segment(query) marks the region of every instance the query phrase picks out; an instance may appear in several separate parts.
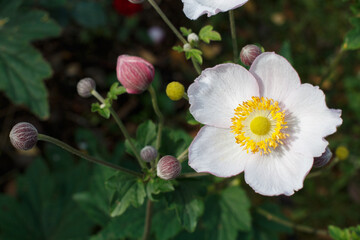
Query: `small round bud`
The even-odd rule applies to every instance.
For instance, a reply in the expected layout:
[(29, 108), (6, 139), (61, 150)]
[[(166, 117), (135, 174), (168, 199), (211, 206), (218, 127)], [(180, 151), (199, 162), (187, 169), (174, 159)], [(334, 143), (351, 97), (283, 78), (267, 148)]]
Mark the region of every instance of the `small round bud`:
[(183, 45), (183, 49), (184, 51), (188, 51), (192, 49), (191, 45), (188, 43), (187, 43)]
[(144, 2), (144, 0), (127, 0), (131, 3), (136, 4), (140, 4)]
[(116, 70), (117, 72), (117, 77), (119, 81), (126, 89), (129, 94), (139, 94), (146, 90), (152, 82), (154, 78), (155, 71), (153, 65), (145, 60), (139, 57), (126, 55), (122, 55), (118, 57)]
[(156, 149), (154, 147), (150, 146), (145, 146), (141, 151), (140, 153), (142, 160), (146, 162), (150, 162), (154, 160), (157, 157), (158, 153)]
[(183, 97), (185, 90), (184, 86), (181, 83), (174, 81), (170, 83), (169, 83), (166, 88), (166, 93), (169, 98), (174, 101), (178, 101), (179, 100)]
[(181, 171), (181, 164), (175, 157), (168, 155), (163, 157), (159, 160), (157, 167), (157, 176), (165, 180), (170, 180), (174, 179), (180, 175)]
[(199, 38), (197, 34), (193, 33), (192, 33), (188, 35), (187, 40), (189, 43), (193, 43), (191, 42), (197, 43), (199, 40)]
[(347, 147), (343, 146), (339, 146), (339, 148), (338, 146), (335, 152), (336, 157), (340, 158), (339, 159), (339, 160), (343, 160), (347, 159), (349, 155), (349, 151)]
[(327, 147), (324, 153), (319, 157), (315, 157), (314, 160), (313, 167), (318, 168), (325, 166), (331, 159), (332, 157), (332, 153), (328, 147)]
[(147, 32), (150, 38), (155, 44), (159, 44), (160, 43), (164, 40), (165, 36), (165, 32), (164, 29), (158, 26), (154, 26), (150, 28), (149, 28)]
[(242, 63), (247, 66), (251, 66), (252, 62), (253, 63), (257, 56), (259, 56), (262, 52), (262, 51), (258, 46), (251, 44), (249, 45), (245, 45), (247, 46), (243, 47), (240, 53), (240, 58)]
[(96, 87), (95, 81), (91, 78), (85, 78), (81, 80), (80, 80), (77, 85), (77, 91), (80, 96), (86, 98), (86, 97), (90, 97), (92, 95), (91, 92), (91, 91), (95, 89)]
[(38, 133), (37, 129), (31, 124), (26, 122), (20, 122), (15, 125), (11, 130), (9, 135), (11, 143), (16, 149), (23, 150), (28, 150), (32, 148), (36, 145), (37, 141)]

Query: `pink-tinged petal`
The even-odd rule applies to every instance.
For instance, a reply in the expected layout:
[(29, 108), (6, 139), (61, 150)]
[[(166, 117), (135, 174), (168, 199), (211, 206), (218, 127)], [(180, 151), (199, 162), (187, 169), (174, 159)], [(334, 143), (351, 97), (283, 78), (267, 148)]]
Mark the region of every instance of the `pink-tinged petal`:
[(252, 64), (249, 71), (255, 76), (259, 83), (260, 91), (260, 95), (264, 97), (271, 98), (277, 101), (281, 101), (291, 94), (291, 92), (300, 86), (301, 82), (299, 76), (295, 70), (287, 60), (283, 57), (274, 53), (269, 52), (265, 52), (258, 56)]
[(189, 148), (189, 164), (196, 172), (207, 172), (220, 177), (229, 177), (241, 173), (244, 169), (250, 155), (243, 151), (241, 146), (235, 142), (234, 134), (230, 132), (230, 129), (224, 129), (208, 126), (203, 126), (192, 143)]
[(234, 116), (234, 109), (244, 101), (250, 100), (252, 96), (259, 96), (259, 88), (256, 80), (251, 73), (241, 66), (236, 64), (226, 63), (228, 64), (221, 64), (203, 71), (193, 84), (191, 84), (188, 90), (188, 94), (190, 105), (190, 111), (196, 120), (204, 124), (224, 128), (229, 128), (231, 125), (231, 120)]
[(260, 156), (260, 155), (248, 160), (244, 170), (245, 174), (245, 180), (257, 193), (268, 196), (281, 195), (292, 195), (296, 191), (302, 188), (304, 179), (312, 167), (313, 161), (313, 157), (305, 154), (299, 153), (281, 146), (277, 148), (269, 154)]
[(218, 13), (221, 12), (229, 11), (229, 10), (237, 8), (241, 6), (247, 2), (247, 0), (192, 0), (183, 0), (181, 1), (185, 4), (183, 10), (185, 14), (188, 18), (193, 20), (197, 19), (201, 15), (205, 14), (209, 17)]
[(289, 127), (288, 129), (290, 137), (286, 144), (300, 152), (307, 152), (314, 157), (319, 157), (325, 150), (328, 143), (324, 138), (336, 131), (337, 127), (342, 124), (341, 114), (341, 110), (329, 109), (326, 105), (324, 93), (316, 85), (316, 87), (309, 84), (302, 84), (298, 89), (292, 92), (284, 102), (287, 117), (286, 118)]

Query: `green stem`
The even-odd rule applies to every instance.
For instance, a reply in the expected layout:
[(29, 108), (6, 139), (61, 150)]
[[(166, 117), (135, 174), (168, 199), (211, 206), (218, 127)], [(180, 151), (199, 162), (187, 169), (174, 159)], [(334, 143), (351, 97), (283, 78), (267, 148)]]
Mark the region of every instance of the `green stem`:
[(331, 82), (332, 80), (336, 75), (336, 70), (339, 62), (343, 56), (345, 52), (344, 46), (342, 46), (337, 52), (335, 56), (330, 63), (330, 65), (327, 70), (323, 76), (319, 85), (320, 87), (324, 82), (329, 81)]
[(187, 92), (184, 92), (183, 97), (185, 100), (189, 101), (189, 98), (187, 94), (185, 93)]
[(311, 227), (297, 224), (295, 224), (285, 220), (273, 215), (269, 212), (260, 208), (257, 208), (256, 211), (260, 214), (267, 218), (270, 221), (276, 222), (280, 224), (294, 229), (295, 230), (302, 232), (311, 234), (315, 234), (319, 236), (329, 236), (327, 231), (325, 230), (320, 230), (312, 228)]
[(152, 218), (152, 206), (153, 204), (151, 200), (149, 198), (147, 201), (146, 215), (145, 218), (145, 222), (144, 231), (142, 239), (144, 240), (148, 240), (150, 235), (151, 226)]
[[(157, 115), (159, 123), (158, 124), (158, 129), (156, 141), (156, 148), (159, 152), (160, 146), (161, 148), (162, 131), (164, 123), (164, 119), (163, 115), (160, 110), (158, 104), (157, 99), (156, 92), (152, 85), (150, 85), (149, 89), (148, 89), (150, 93), (153, 107), (154, 110), (156, 115)], [(158, 155), (155, 162), (156, 163), (155, 166), (156, 166), (160, 156)]]
[(198, 177), (209, 176), (209, 173), (204, 173), (206, 172), (200, 173), (195, 172), (193, 173), (184, 173), (179, 176), (179, 178), (189, 178)]
[(186, 160), (188, 157), (188, 148), (185, 150), (177, 157), (178, 161), (182, 162)]
[(171, 22), (166, 16), (164, 13), (159, 7), (154, 0), (148, 0), (148, 1), (160, 16), (168, 26), (179, 39), (183, 44), (186, 44), (187, 42), (183, 36), (181, 34), (174, 26)]
[(199, 65), (194, 59), (195, 58), (191, 57), (191, 60), (194, 67), (197, 73), (200, 75), (202, 71)]
[(239, 56), (237, 43), (236, 30), (235, 23), (234, 10), (230, 10), (229, 13), (230, 26), (231, 30), (232, 43), (233, 47), (234, 63), (238, 63), (238, 54)]
[[(132, 140), (126, 128), (119, 117), (118, 116), (114, 109), (111, 107), (109, 107), (110, 112), (113, 117), (115, 120), (118, 126), (127, 140), (128, 140), (130, 147), (134, 154), (138, 162), (142, 169), (146, 168), (146, 163), (143, 161), (142, 161), (141, 157)], [(93, 96), (97, 98), (102, 104), (105, 104), (105, 100), (96, 90), (92, 90), (91, 92)]]
[(38, 134), (38, 140), (40, 140), (48, 142), (54, 144), (71, 153), (89, 161), (94, 163), (112, 168), (116, 170), (124, 172), (133, 175), (137, 177), (142, 177), (142, 174), (136, 172), (108, 162), (101, 160), (97, 159), (82, 152), (78, 150), (59, 140), (49, 136), (41, 134)]

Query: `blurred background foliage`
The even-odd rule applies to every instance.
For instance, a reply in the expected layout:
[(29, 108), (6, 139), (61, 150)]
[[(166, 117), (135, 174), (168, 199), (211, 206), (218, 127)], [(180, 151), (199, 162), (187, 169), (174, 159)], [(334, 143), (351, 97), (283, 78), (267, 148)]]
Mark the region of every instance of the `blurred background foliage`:
[[(42, 132), (63, 140), (99, 158), (136, 170), (136, 165), (127, 151), (121, 135), (113, 121), (108, 121), (90, 112), (91, 99), (81, 99), (76, 92), (76, 84), (83, 76), (96, 79), (98, 90), (105, 95), (111, 84), (117, 81), (115, 70), (117, 55), (124, 54), (141, 56), (156, 66), (154, 86), (158, 93), (160, 107), (166, 117), (163, 154), (177, 154), (188, 145), (200, 127), (192, 124), (187, 101), (172, 102), (166, 97), (164, 89), (167, 83), (177, 80), (187, 86), (196, 78), (196, 73), (183, 54), (173, 51), (172, 47), (180, 43), (149, 4), (133, 5), (124, 0), (51, 0), (0, 0), (0, 184), (2, 193), (0, 197), (0, 239), (129, 239), (141, 237), (144, 223), (145, 206), (138, 202), (129, 201), (129, 208), (121, 215), (112, 218), (108, 212), (114, 212), (114, 191), (105, 188), (104, 182), (115, 172), (103, 167), (90, 165), (53, 146), (42, 144), (29, 152), (16, 151), (9, 145), (8, 134), (15, 122), (30, 121)], [(326, 92), (328, 107), (342, 109), (343, 124), (336, 133), (328, 139), (333, 153), (338, 146), (346, 146), (350, 152), (349, 157), (318, 177), (305, 180), (304, 188), (291, 197), (265, 197), (255, 194), (243, 181), (242, 175), (224, 181), (213, 177), (175, 182), (176, 192), (172, 184), (152, 193), (158, 200), (155, 209), (152, 231), (154, 239), (268, 239), (318, 239), (315, 235), (303, 234), (268, 220), (249, 205), (259, 206), (284, 219), (321, 229), (333, 224), (341, 228), (358, 225), (360, 221), (360, 56), (357, 50), (360, 46), (360, 2), (356, 0), (311, 0), (295, 1), (283, 0), (261, 1), (251, 0), (235, 12), (239, 48), (250, 43), (259, 43), (268, 51), (274, 51), (286, 57), (298, 72), (303, 82), (319, 85)], [(200, 46), (204, 59), (203, 69), (232, 59), (232, 48), (227, 13), (221, 13), (210, 18), (202, 17), (196, 21), (190, 21), (183, 14), (181, 1), (159, 0), (158, 3), (177, 28), (184, 26), (196, 32), (209, 23), (222, 35), (222, 41)], [(139, 96), (121, 95), (113, 105), (133, 136), (139, 135), (139, 148), (144, 144), (139, 131), (150, 132), (156, 127), (149, 121), (135, 132), (144, 119), (155, 119), (148, 93)], [(330, 230), (336, 239), (346, 239), (346, 233), (334, 227)], [(184, 171), (191, 171), (185, 162)], [(172, 131), (174, 127), (184, 129)]]

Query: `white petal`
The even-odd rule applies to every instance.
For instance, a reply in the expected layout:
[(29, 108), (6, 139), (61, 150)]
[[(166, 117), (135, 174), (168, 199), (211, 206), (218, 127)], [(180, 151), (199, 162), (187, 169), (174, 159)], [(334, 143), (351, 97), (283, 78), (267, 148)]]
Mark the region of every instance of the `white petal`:
[(283, 194), (290, 196), (296, 191), (302, 188), (305, 177), (311, 169), (313, 162), (313, 156), (302, 154), (291, 150), (287, 150), (281, 146), (267, 155), (257, 155), (255, 158), (248, 160), (245, 169), (245, 180), (257, 193), (268, 196), (280, 195)]
[(290, 95), (284, 102), (287, 117), (286, 120), (288, 122), (290, 139), (286, 141), (293, 146), (291, 147), (301, 152), (307, 151), (310, 154), (315, 157), (321, 156), (325, 149), (328, 143), (324, 138), (329, 135), (334, 133), (337, 127), (342, 124), (341, 114), (341, 110), (329, 109), (326, 105), (324, 93), (320, 89), (309, 84), (302, 84), (299, 88)]
[(192, 143), (189, 148), (189, 164), (196, 172), (207, 172), (220, 177), (228, 177), (239, 174), (243, 171), (248, 158), (248, 154), (242, 150), (241, 146), (235, 142), (234, 134), (230, 132), (230, 129), (224, 129), (207, 126), (203, 126)]
[(198, 18), (200, 16), (204, 14), (208, 14), (208, 18), (209, 17), (218, 13), (219, 12), (224, 12), (241, 6), (247, 2), (247, 0), (182, 0), (184, 4), (184, 6), (183, 10), (186, 16), (190, 19), (194, 20)]
[(249, 71), (255, 76), (259, 83), (260, 91), (260, 95), (264, 97), (271, 98), (278, 101), (282, 101), (284, 99), (294, 90), (299, 87), (301, 83), (298, 74), (287, 60), (281, 56), (274, 53), (266, 52), (258, 56), (253, 63)]
[(221, 64), (203, 71), (193, 84), (191, 84), (188, 90), (188, 94), (190, 105), (190, 111), (196, 120), (204, 124), (218, 127), (227, 128), (231, 127), (231, 118), (234, 117), (234, 109), (244, 101), (250, 100), (252, 96), (259, 96), (259, 88), (256, 80), (251, 73), (241, 66), (236, 64), (226, 63), (228, 64)]

